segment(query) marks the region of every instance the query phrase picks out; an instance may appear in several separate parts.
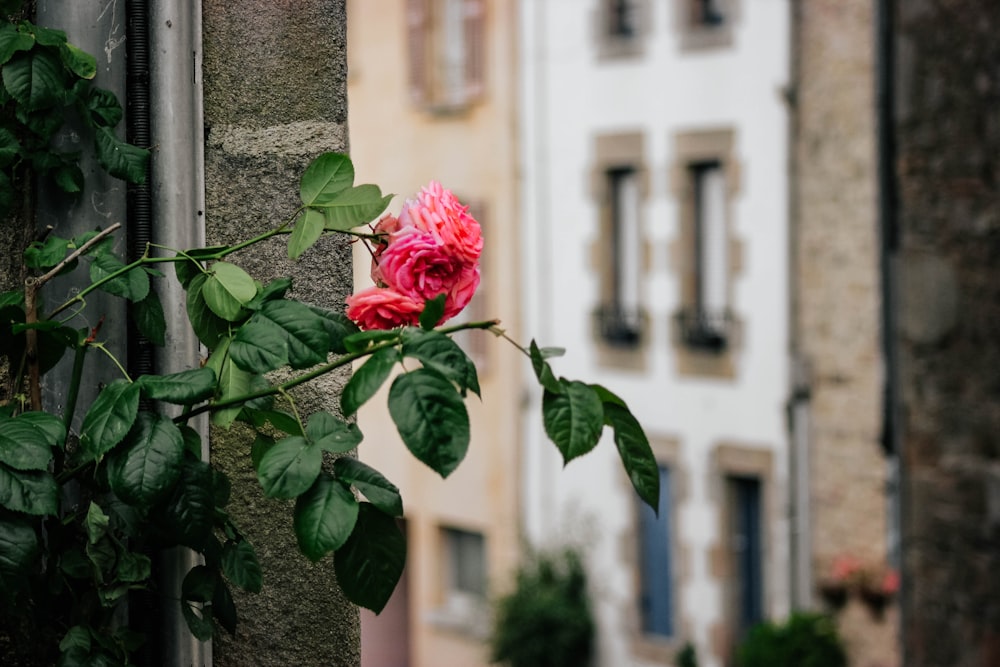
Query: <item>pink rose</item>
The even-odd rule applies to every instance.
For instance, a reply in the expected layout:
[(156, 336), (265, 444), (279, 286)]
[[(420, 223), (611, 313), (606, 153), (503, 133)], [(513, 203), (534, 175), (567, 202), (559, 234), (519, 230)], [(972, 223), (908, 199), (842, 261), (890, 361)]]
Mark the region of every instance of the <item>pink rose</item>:
[(480, 282), (480, 269), (476, 266), (466, 266), (460, 274), (456, 276), (451, 288), (446, 298), (444, 314), (442, 321), (452, 318), (464, 309), (472, 299)]
[(477, 262), (483, 247), (480, 224), (468, 213), (468, 207), (461, 204), (450, 190), (444, 189), (437, 181), (433, 181), (418, 193), (416, 199), (407, 200), (399, 216), (397, 234), (405, 233), (406, 228), (413, 227), (421, 231), (429, 232), (451, 249), (454, 255), (468, 262)]
[(346, 298), (347, 309), (345, 314), (364, 330), (381, 329), (390, 329), (408, 325), (416, 325), (419, 321), (419, 316), (424, 307), (424, 302), (387, 288), (377, 287), (370, 287)]
[(465, 266), (460, 259), (454, 256), (447, 247), (436, 241), (429, 232), (414, 232), (393, 238), (378, 259), (378, 265), (373, 271), (373, 276), (377, 282), (409, 296), (422, 300), (431, 299), (442, 293), (450, 292), (453, 284)]

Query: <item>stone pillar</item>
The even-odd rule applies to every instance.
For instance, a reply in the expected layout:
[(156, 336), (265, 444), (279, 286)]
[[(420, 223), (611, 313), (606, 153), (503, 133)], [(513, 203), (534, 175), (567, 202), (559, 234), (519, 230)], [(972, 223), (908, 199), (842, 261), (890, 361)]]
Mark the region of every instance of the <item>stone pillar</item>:
[(903, 473), (904, 661), (908, 667), (977, 667), (1000, 664), (1000, 454), (1000, 214), (1000, 44), (1000, 8), (994, 0), (893, 0), (896, 73), (895, 133), (899, 212), (899, 316), (894, 336), (900, 368), (900, 426)]
[[(208, 243), (230, 243), (250, 237), (280, 223), (293, 213), (298, 202), (298, 178), (306, 164), (321, 151), (346, 150), (346, 13), (344, 0), (247, 0), (240, 2), (203, 0), (205, 109), (206, 217)], [(217, 638), (213, 651), (216, 666), (322, 665), (355, 667), (360, 663), (358, 613), (338, 592), (330, 559), (315, 565), (299, 554), (291, 525), (291, 503), (264, 499), (249, 459), (251, 441), (237, 426), (228, 431), (212, 431), (212, 460), (229, 474), (234, 486), (230, 512), (256, 547), (264, 572), (265, 591), (257, 595), (239, 595), (236, 601), (241, 617), (236, 638)], [(289, 262), (284, 238), (231, 258), (263, 282), (278, 275), (292, 275), (294, 297), (328, 307), (340, 307), (351, 288), (350, 247), (341, 239), (324, 239), (297, 263)], [(325, 409), (335, 413), (344, 374), (316, 382), (298, 396), (306, 410)]]

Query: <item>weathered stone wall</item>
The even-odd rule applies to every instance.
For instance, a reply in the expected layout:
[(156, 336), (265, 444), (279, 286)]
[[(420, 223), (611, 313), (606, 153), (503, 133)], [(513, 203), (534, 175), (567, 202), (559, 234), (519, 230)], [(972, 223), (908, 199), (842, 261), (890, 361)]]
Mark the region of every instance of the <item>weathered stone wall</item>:
[[(298, 178), (308, 161), (323, 151), (346, 149), (346, 22), (344, 0), (304, 0), (296, 2), (204, 0), (204, 58), (206, 158), (206, 221), (209, 244), (240, 241), (279, 224), (294, 211), (298, 201)], [(236, 639), (218, 639), (213, 647), (216, 666), (314, 665), (356, 667), (359, 663), (358, 613), (338, 592), (330, 559), (314, 565), (299, 554), (291, 525), (291, 505), (263, 498), (249, 461), (250, 438), (236, 429), (212, 433), (212, 459), (233, 479), (234, 491), (229, 511), (255, 545), (264, 570), (265, 591), (258, 595), (241, 595), (236, 601), (242, 617)], [(288, 260), (285, 239), (232, 258), (262, 281), (280, 275), (292, 275), (294, 296), (327, 307), (340, 307), (351, 288), (350, 250), (347, 243), (324, 239), (295, 265)], [(298, 395), (303, 409), (337, 411), (339, 389), (346, 378), (342, 375), (318, 381)]]
[(900, 362), (902, 452), (904, 457), (903, 553), (904, 557), (904, 648), (907, 667), (981, 667), (1000, 664), (1000, 369), (1000, 60), (1000, 7), (995, 0), (895, 0), (897, 173), (899, 181), (900, 268), (899, 321), (895, 336)]
[[(874, 3), (869, 0), (805, 0), (793, 3), (795, 15), (793, 118), (792, 282), (794, 350), (809, 369), (807, 381), (811, 407), (810, 450), (812, 563), (816, 580), (827, 576), (833, 559), (846, 555), (874, 567), (887, 562), (886, 462), (881, 446), (880, 294), (877, 193), (874, 28)], [(887, 667), (898, 664), (895, 609), (876, 618), (855, 596), (836, 615), (854, 667)]]

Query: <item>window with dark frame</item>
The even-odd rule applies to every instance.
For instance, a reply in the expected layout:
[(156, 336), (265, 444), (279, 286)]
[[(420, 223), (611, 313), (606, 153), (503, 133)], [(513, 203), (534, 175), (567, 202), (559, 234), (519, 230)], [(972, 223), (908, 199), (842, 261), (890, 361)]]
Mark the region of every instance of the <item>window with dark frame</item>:
[(639, 534), (640, 578), (639, 607), (642, 635), (666, 638), (674, 637), (675, 632), (673, 567), (672, 563), (671, 478), (670, 469), (662, 464), (659, 468), (660, 484), (660, 497), (658, 513), (637, 500), (639, 517)]
[(485, 539), (482, 533), (445, 527), (443, 531), (447, 556), (447, 597), (462, 596), (486, 599), (486, 588)]
[(726, 22), (726, 15), (724, 6), (725, 0), (690, 0), (691, 4), (691, 8), (692, 26), (709, 28), (723, 26)]
[(726, 188), (724, 167), (720, 160), (693, 162), (688, 168), (694, 222), (691, 255), (694, 282), (693, 299), (687, 303), (678, 316), (685, 343), (691, 347), (712, 352), (722, 352), (726, 348), (731, 319), (728, 301), (729, 271)]
[(762, 484), (760, 478), (748, 476), (729, 476), (727, 480), (728, 511), (729, 517), (730, 570), (731, 574), (729, 606), (734, 640), (738, 643), (753, 626), (764, 620), (763, 600), (763, 537), (761, 504), (762, 494)]
[(615, 39), (626, 40), (636, 37), (638, 33), (636, 0), (606, 0), (606, 27), (608, 36)]
[(409, 58), (408, 75), (411, 97), (416, 104), (429, 109), (446, 111), (462, 109), (483, 95), (485, 72), (485, 0), (407, 0), (407, 25)]
[(641, 251), (639, 210), (640, 206), (639, 175), (636, 169), (630, 166), (620, 166), (607, 169), (605, 173), (607, 192), (607, 213), (609, 220), (606, 250), (609, 260), (603, 288), (603, 301), (597, 312), (598, 327), (602, 339), (608, 344), (615, 347), (635, 347), (641, 342), (642, 312), (640, 306)]

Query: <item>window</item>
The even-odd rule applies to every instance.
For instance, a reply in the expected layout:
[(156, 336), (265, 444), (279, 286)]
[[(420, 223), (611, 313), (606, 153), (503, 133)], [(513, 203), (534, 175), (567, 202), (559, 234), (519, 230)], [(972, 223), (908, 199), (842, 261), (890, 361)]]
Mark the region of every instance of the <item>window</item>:
[(482, 97), (485, 71), (484, 54), (485, 0), (408, 0), (407, 17), (409, 60), (409, 81), (411, 96), (417, 105), (434, 110), (447, 111), (462, 109)]
[(734, 44), (734, 28), (739, 15), (739, 7), (742, 0), (679, 0), (674, 4), (676, 8), (675, 21), (680, 31), (680, 46), (682, 50), (699, 50), (725, 48)]
[(606, 173), (610, 233), (607, 242), (610, 268), (603, 288), (602, 303), (596, 315), (601, 336), (605, 342), (612, 346), (623, 347), (634, 347), (640, 342), (641, 318), (639, 303), (641, 267), (640, 258), (639, 205), (640, 197), (637, 172), (632, 166), (610, 168)]
[(647, 29), (648, 15), (648, 0), (601, 0), (596, 16), (597, 27), (595, 31), (598, 37), (598, 56), (605, 58), (615, 58), (640, 55), (642, 51), (642, 38)]
[(485, 539), (481, 533), (445, 527), (444, 531), (447, 569), (446, 583), (447, 587), (446, 595), (448, 605), (461, 598), (486, 599)]
[(591, 251), (591, 258), (598, 281), (596, 299), (592, 313), (592, 323), (600, 364), (640, 370), (647, 368), (648, 319), (643, 303), (649, 259), (649, 248), (643, 229), (643, 215), (649, 187), (648, 170), (644, 158), (644, 136), (637, 131), (597, 136), (594, 149), (595, 157), (590, 176), (591, 190), (599, 220)]
[(690, 0), (691, 8), (691, 21), (693, 26), (708, 27), (722, 26), (726, 21), (724, 6), (724, 0)]
[(689, 166), (690, 192), (692, 197), (693, 221), (692, 255), (694, 288), (692, 298), (679, 315), (684, 340), (689, 346), (715, 352), (721, 351), (726, 347), (728, 324), (730, 319), (728, 303), (728, 239), (726, 219), (726, 190), (724, 173), (720, 161), (695, 162)]
[(671, 266), (678, 272), (679, 302), (673, 314), (671, 341), (677, 354), (678, 370), (682, 375), (733, 377), (736, 367), (735, 356), (741, 345), (741, 322), (735, 311), (732, 300), (736, 279), (741, 269), (742, 245), (733, 234), (735, 199), (739, 192), (739, 165), (734, 154), (735, 136), (730, 128), (681, 133), (674, 137), (675, 155), (671, 172), (671, 188), (678, 215), (677, 235), (671, 249)]
[(671, 541), (671, 477), (669, 468), (660, 465), (660, 502), (658, 514), (645, 504), (640, 502), (639, 515), (640, 592), (639, 600), (641, 628), (644, 635), (669, 638), (675, 634), (675, 624), (673, 602), (673, 575)]
[(729, 523), (729, 549), (731, 581), (729, 588), (729, 608), (733, 617), (731, 621), (735, 639), (737, 643), (743, 638), (749, 629), (763, 620), (763, 571), (761, 497), (761, 482), (759, 478), (748, 476), (732, 476), (727, 478), (727, 496)]

